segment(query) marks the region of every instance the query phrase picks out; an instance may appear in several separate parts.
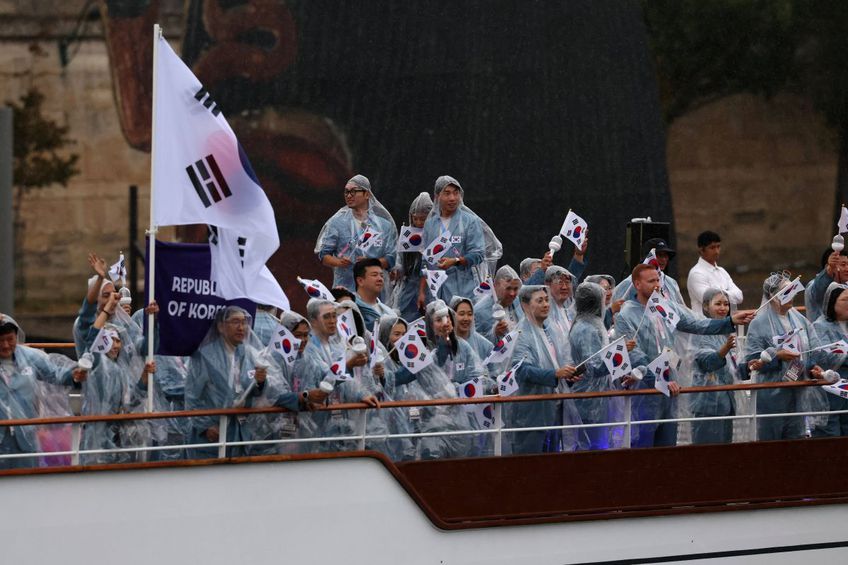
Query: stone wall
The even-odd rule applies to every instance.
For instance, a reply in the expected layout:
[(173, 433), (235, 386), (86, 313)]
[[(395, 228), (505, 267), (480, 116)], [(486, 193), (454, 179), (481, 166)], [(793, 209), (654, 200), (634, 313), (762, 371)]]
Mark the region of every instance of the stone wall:
[(767, 101), (750, 95), (738, 95), (726, 98), (694, 111), (675, 121), (667, 132), (668, 169), (673, 201), (679, 252), (678, 273), (683, 288), (689, 268), (697, 261), (696, 237), (703, 230), (717, 231), (722, 237), (722, 264), (745, 292), (747, 306), (759, 305), (763, 277), (774, 270), (790, 269), (802, 275), (805, 282), (817, 272), (822, 251), (827, 247), (835, 231), (832, 218), (835, 200), (836, 152), (832, 135), (807, 99), (784, 94)]

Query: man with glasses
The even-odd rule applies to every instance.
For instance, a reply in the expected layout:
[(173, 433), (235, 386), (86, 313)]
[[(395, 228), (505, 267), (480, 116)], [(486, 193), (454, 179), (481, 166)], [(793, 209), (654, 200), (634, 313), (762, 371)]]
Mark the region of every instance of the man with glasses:
[[(370, 181), (364, 175), (356, 175), (347, 182), (343, 192), (345, 205), (326, 222), (319, 234), (314, 251), (323, 265), (333, 269), (334, 277), (333, 286), (354, 290), (353, 265), (366, 258), (375, 258), (379, 260), (384, 270), (388, 271), (394, 266), (397, 235), (397, 230), (394, 220), (387, 210), (381, 205), (372, 192)], [(384, 289), (383, 300), (387, 299)]]

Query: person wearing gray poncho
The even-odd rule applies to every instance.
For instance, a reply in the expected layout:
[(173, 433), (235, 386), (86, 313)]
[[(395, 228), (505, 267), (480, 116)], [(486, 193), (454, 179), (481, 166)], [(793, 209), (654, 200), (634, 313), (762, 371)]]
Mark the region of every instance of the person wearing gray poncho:
[[(773, 273), (763, 283), (763, 303), (769, 302), (758, 313), (750, 325), (745, 348), (745, 356), (749, 370), (754, 371), (757, 382), (779, 382), (800, 380), (809, 375), (816, 377), (821, 376), (821, 370), (815, 363), (824, 357), (824, 353), (808, 351), (819, 346), (819, 341), (811, 323), (792, 306), (792, 301), (782, 305), (776, 297), (777, 293), (787, 287), (791, 282), (787, 273)], [(758, 414), (782, 414), (802, 411), (809, 397), (803, 389), (793, 388), (761, 390), (757, 391), (756, 408)], [(797, 439), (806, 436), (806, 426), (803, 416), (783, 416), (757, 419), (757, 440)], [(789, 347), (789, 342), (777, 347), (773, 339), (794, 330), (799, 332), (791, 339), (796, 347)]]
[[(243, 407), (249, 408), (261, 405), (275, 405), (297, 412), (302, 399), (282, 385), (283, 379), (268, 356), (263, 354), (262, 347), (250, 330), (250, 315), (240, 307), (228, 306), (220, 311), (201, 345), (191, 357), (189, 373), (186, 380), (185, 403), (188, 410)], [(267, 436), (267, 419), (262, 415), (227, 417), (227, 441), (243, 441), (275, 439)], [(189, 443), (217, 443), (220, 437), (219, 416), (191, 418)], [(255, 445), (226, 449), (231, 456), (276, 452), (275, 446)], [(217, 448), (193, 448), (190, 455), (195, 458), (216, 457)], [(319, 394), (308, 400), (315, 401)]]
[[(441, 176), (436, 180), (434, 188), (434, 206), (426, 220), (423, 233), (425, 245), (429, 246), (442, 236), (446, 236), (446, 253), (436, 261), (424, 265), (429, 269), (440, 269), (446, 271), (447, 279), (441, 287), (437, 297), (447, 302), (453, 295), (471, 296), (475, 287), (488, 276), (493, 265), (502, 254), (502, 246), (483, 220), (463, 204), (464, 191), (459, 182), (450, 176)], [(422, 311), (426, 303), (426, 277), (422, 276), (419, 287), (418, 306)]]
[[(611, 377), (600, 355), (588, 359), (609, 344), (608, 334), (603, 322), (605, 310), (604, 290), (596, 283), (586, 282), (577, 287), (574, 298), (575, 319), (569, 333), (569, 338), (572, 361), (576, 364), (585, 363), (585, 371), (580, 379), (574, 382), (571, 387), (573, 392), (601, 392), (613, 389)], [(621, 420), (623, 413), (623, 398), (584, 398), (574, 400), (583, 424), (595, 424)], [(614, 440), (621, 440), (620, 428), (606, 427), (586, 428), (590, 449), (606, 449), (616, 446)]]
[[(519, 387), (518, 395), (550, 394), (555, 392), (563, 380), (569, 385), (579, 378), (573, 365), (564, 359), (551, 336), (546, 321), (551, 307), (547, 290), (544, 286), (525, 285), (518, 294), (525, 315), (518, 327), (520, 331), (511, 361), (514, 364), (524, 359), (516, 374)], [(508, 427), (529, 427), (557, 425), (561, 420), (559, 408), (561, 404), (555, 401), (513, 403), (504, 412)], [(561, 433), (557, 430), (516, 432), (511, 439), (512, 452), (516, 454), (559, 451)]]
[[(345, 207), (338, 210), (325, 224), (319, 234), (314, 251), (323, 265), (332, 268), (334, 274), (333, 287), (344, 287), (352, 291), (355, 286), (353, 275), (353, 266), (360, 258), (371, 257), (379, 259), (385, 269), (390, 270), (395, 264), (397, 229), (393, 218), (377, 199), (372, 190), (370, 181), (364, 175), (356, 175), (346, 182), (344, 190)], [(387, 299), (388, 291), (382, 298)]]
[[(518, 293), (522, 283), (518, 274), (510, 265), (504, 265), (498, 269), (494, 278), (494, 292), (488, 294), (479, 300), (475, 307), (475, 325), (477, 332), (494, 344), (502, 337), (517, 326), (523, 317), (524, 313), (517, 298)], [(500, 310), (504, 315), (500, 321), (496, 321), (494, 316), (495, 310)]]
[[(395, 283), (389, 303), (391, 307), (399, 311), (402, 319), (411, 320), (420, 316), (422, 312), (417, 304), (422, 268), (422, 255), (419, 251), (405, 252), (398, 251), (394, 269), (390, 275)], [(427, 218), (433, 207), (433, 201), (428, 192), (421, 192), (410, 205), (408, 218), (410, 227), (423, 228)]]
[[(64, 367), (54, 364), (43, 351), (37, 350), (18, 343), (25, 341), (23, 332), (15, 320), (9, 316), (0, 313), (0, 419), (26, 419), (39, 417), (39, 405), (40, 401), (37, 380), (67, 386), (78, 386), (84, 375), (74, 375), (72, 367)], [(0, 454), (14, 454), (33, 453), (40, 450), (36, 426), (2, 426), (0, 430)], [(23, 458), (0, 459), (0, 469), (25, 468), (37, 466), (36, 458), (22, 457)]]
[[(841, 340), (848, 341), (848, 291), (848, 286), (834, 282), (829, 284), (824, 294), (822, 308), (822, 314), (813, 324), (820, 342), (824, 345), (838, 342)], [(848, 353), (839, 348), (829, 348), (821, 362), (822, 368), (831, 369), (837, 371), (841, 379), (848, 379)], [(814, 435), (825, 436), (848, 436), (848, 414), (834, 414), (829, 416), (826, 423), (820, 428), (814, 431)], [(827, 394), (829, 411), (848, 410), (848, 399), (831, 394)]]

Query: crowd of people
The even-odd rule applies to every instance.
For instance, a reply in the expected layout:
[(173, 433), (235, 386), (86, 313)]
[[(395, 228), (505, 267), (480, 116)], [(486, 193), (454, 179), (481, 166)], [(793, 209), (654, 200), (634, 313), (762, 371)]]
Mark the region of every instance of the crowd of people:
[[(23, 419), (69, 413), (68, 391), (81, 393), (83, 415), (231, 408), (284, 407), (284, 412), (88, 423), (81, 428), (82, 464), (216, 457), (218, 441), (226, 435), (228, 456), (356, 450), (361, 411), (333, 409), (339, 403), (362, 402), (371, 405), (365, 420), (366, 446), (399, 460), (491, 455), (493, 434), (473, 433), (492, 426), (491, 405), (384, 407), (386, 401), (471, 397), (468, 387), (497, 395), (499, 382), (513, 369), (518, 395), (654, 389), (658, 378), (666, 379), (667, 393), (631, 397), (631, 447), (672, 446), (678, 444), (678, 423), (657, 421), (687, 415), (710, 418), (746, 413), (744, 392), (724, 390), (680, 395), (681, 386), (711, 387), (748, 381), (771, 382), (848, 377), (848, 348), (826, 347), (848, 337), (848, 257), (843, 250), (826, 252), (821, 271), (805, 290), (805, 313), (775, 298), (794, 283), (787, 272), (766, 277), (758, 310), (740, 310), (743, 294), (719, 263), (721, 237), (707, 230), (697, 238), (700, 257), (688, 277), (689, 307), (667, 269), (676, 252), (662, 238), (644, 242), (643, 261), (618, 285), (610, 274), (586, 274), (588, 239), (575, 249), (567, 268), (553, 263), (552, 252), (520, 262), (518, 271), (508, 265), (497, 266), (503, 248), (488, 225), (463, 202), (464, 191), (458, 180), (444, 175), (436, 180), (433, 195), (421, 192), (410, 205), (407, 225), (421, 230), (422, 244), (410, 252), (398, 247), (398, 227), (377, 199), (366, 176), (356, 175), (343, 187), (345, 204), (322, 228), (315, 249), (318, 260), (333, 271), (332, 296), (310, 299), (303, 314), (259, 306), (255, 318), (237, 305), (221, 309), (200, 346), (188, 357), (156, 356), (149, 361), (142, 317), (159, 312), (155, 301), (133, 314), (108, 276), (106, 263), (94, 253), (88, 256), (94, 275), (73, 328), (77, 360), (27, 347), (20, 323), (0, 313), (0, 419)], [(587, 396), (503, 404), (504, 427), (532, 429), (505, 433), (502, 448), (504, 455), (624, 447), (626, 400), (620, 396)], [(756, 396), (756, 413), (781, 415), (757, 420), (756, 435), (743, 437), (732, 419), (694, 420), (685, 441), (698, 444), (848, 434), (848, 415), (797, 415), (793, 413), (848, 409), (848, 401), (816, 386), (760, 390)], [(70, 449), (67, 427), (0, 426), (0, 453), (20, 456), (0, 459), (0, 468), (56, 464), (26, 454)], [(598, 353), (623, 338), (633, 370), (615, 379)], [(647, 304), (659, 293), (674, 312), (676, 326), (645, 313)], [(280, 327), (295, 339), (293, 354), (269, 346)], [(663, 376), (645, 369), (663, 353), (672, 360)], [(442, 271), (441, 285), (432, 286), (426, 271)], [(748, 325), (743, 345), (737, 328)], [(353, 325), (340, 331), (340, 316)], [(511, 356), (490, 355), (507, 349)]]

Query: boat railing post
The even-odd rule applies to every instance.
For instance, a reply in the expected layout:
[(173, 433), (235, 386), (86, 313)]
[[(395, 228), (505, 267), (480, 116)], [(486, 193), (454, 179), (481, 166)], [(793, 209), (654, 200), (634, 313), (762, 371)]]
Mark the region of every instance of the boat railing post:
[(228, 428), (228, 415), (221, 415), (219, 418), (219, 440), (220, 444), (218, 450), (218, 458), (226, 458), (226, 447)]
[(623, 441), (623, 448), (631, 448), (631, 404), (632, 400), (630, 395), (626, 395), (625, 398), (624, 408), (625, 420), (625, 425)]
[(71, 427), (71, 444), (73, 452), (71, 459), (71, 464), (75, 466), (80, 465), (80, 459), (81, 429), (81, 424), (75, 422)]
[(361, 451), (365, 450), (366, 421), (368, 409), (359, 409), (357, 419), (357, 434), (358, 438), (357, 443), (357, 449)]
[(752, 431), (753, 441), (758, 441), (758, 424), (757, 401), (757, 390), (752, 388), (751, 393), (752, 419), (752, 423), (753, 429)]
[(502, 456), (502, 432), (503, 424), (502, 411), (503, 403), (495, 403), (494, 408), (495, 424), (496, 430), (494, 441), (494, 456)]

